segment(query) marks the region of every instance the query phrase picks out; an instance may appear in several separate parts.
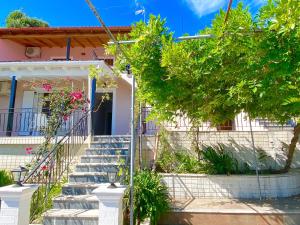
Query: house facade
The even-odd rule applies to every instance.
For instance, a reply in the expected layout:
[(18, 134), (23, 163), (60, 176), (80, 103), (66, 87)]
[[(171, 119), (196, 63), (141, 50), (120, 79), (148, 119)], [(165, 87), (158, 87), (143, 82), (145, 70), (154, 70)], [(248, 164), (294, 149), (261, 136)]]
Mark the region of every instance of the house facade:
[[(29, 159), (24, 150), (29, 146), (34, 148), (43, 141), (41, 130), (47, 123), (47, 106), (41, 104), (41, 99), (51, 92), (44, 89), (31, 87), (33, 82), (46, 83), (54, 83), (58, 86), (68, 86), (75, 90), (82, 90), (90, 97), (92, 107), (99, 109), (93, 110), (88, 129), (93, 135), (120, 135), (129, 134), (131, 87), (130, 79), (115, 76), (111, 68), (113, 64), (114, 58), (105, 54), (104, 46), (110, 40), (102, 27), (72, 27), (50, 28), (6, 28), (0, 29), (0, 156), (0, 168), (11, 168)], [(96, 80), (89, 77), (89, 69), (91, 65), (101, 69), (100, 77), (109, 75), (116, 85), (112, 88), (105, 88), (97, 86)], [(82, 112), (74, 112), (70, 119), (62, 126), (59, 132), (63, 135), (81, 116)], [(130, 33), (130, 27), (109, 27), (115, 36)], [(102, 103), (100, 108), (96, 107), (101, 101), (103, 94), (109, 94), (110, 98)]]

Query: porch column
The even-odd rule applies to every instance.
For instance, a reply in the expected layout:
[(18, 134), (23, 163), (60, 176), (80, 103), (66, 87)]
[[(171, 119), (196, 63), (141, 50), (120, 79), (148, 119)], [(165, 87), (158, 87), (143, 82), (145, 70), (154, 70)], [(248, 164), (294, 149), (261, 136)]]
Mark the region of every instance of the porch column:
[(91, 134), (93, 135), (94, 134), (93, 125), (93, 112), (95, 105), (95, 101), (96, 85), (96, 79), (94, 78), (92, 79), (91, 88), (91, 132), (92, 130)]
[(11, 88), (9, 104), (8, 114), (7, 129), (6, 136), (11, 136), (13, 127), (14, 112), (15, 102), (16, 93), (17, 85), (17, 80), (16, 76), (12, 76), (11, 84)]
[(71, 42), (71, 38), (69, 37), (67, 38), (66, 53), (66, 60), (69, 61), (70, 60), (70, 56)]
[(90, 114), (88, 123), (89, 127), (88, 128), (91, 135), (93, 135), (92, 119), (94, 106), (95, 104), (95, 99), (96, 85), (96, 81), (95, 77), (94, 79), (89, 78), (88, 83), (88, 90), (90, 102), (90, 109), (91, 113)]
[(94, 77), (91, 81), (91, 100), (90, 98), (91, 102), (91, 109), (93, 109), (95, 105), (95, 100), (96, 86), (96, 80)]

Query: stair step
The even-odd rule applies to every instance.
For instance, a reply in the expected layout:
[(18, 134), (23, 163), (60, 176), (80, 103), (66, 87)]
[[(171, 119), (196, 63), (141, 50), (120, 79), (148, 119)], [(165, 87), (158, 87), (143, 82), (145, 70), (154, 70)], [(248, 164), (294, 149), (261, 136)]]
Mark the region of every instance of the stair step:
[(63, 195), (58, 197), (53, 200), (53, 207), (56, 209), (98, 209), (99, 207), (99, 202), (96, 196), (92, 195), (84, 195), (72, 196), (74, 195), (67, 196)]
[(44, 214), (44, 221), (43, 225), (98, 225), (98, 221), (99, 203), (97, 197), (92, 194), (93, 190), (101, 186), (109, 186), (107, 172), (113, 169), (118, 169), (121, 159), (127, 160), (130, 143), (130, 136), (118, 135), (113, 136), (94, 136), (90, 148), (86, 149), (85, 154), (80, 159), (80, 163), (75, 165), (75, 172), (69, 174), (69, 183), (62, 186), (62, 195), (53, 199), (53, 207), (55, 207)]
[(90, 210), (82, 209), (62, 209), (64, 210), (58, 209), (51, 209), (44, 214), (44, 225), (98, 225), (98, 209), (88, 209)]
[(99, 148), (97, 147), (104, 148), (111, 148), (109, 147), (116, 148), (129, 148), (130, 144), (130, 142), (128, 141), (122, 141), (110, 142), (104, 141), (106, 142), (93, 142), (90, 144), (91, 148)]
[(128, 148), (90, 148), (86, 149), (86, 155), (127, 155), (128, 153)]
[(125, 155), (85, 155), (81, 157), (81, 163), (115, 163), (119, 161), (120, 159), (127, 160), (125, 159), (129, 156)]
[(76, 172), (106, 172), (114, 170), (118, 170), (119, 165), (116, 163), (78, 163), (76, 166)]
[(108, 181), (107, 173), (105, 172), (74, 172), (69, 175), (69, 182), (72, 183), (86, 183), (90, 184), (103, 183), (107, 183)]
[[(65, 195), (87, 195), (91, 194), (94, 189), (98, 188), (101, 184), (89, 183), (67, 183), (69, 184), (65, 184), (62, 189), (62, 194)], [(108, 183), (107, 185), (109, 185)]]
[(132, 136), (128, 135), (110, 135), (106, 136), (102, 135), (104, 136), (94, 136), (93, 138), (93, 142), (108, 142), (125, 141), (130, 141), (130, 137)]

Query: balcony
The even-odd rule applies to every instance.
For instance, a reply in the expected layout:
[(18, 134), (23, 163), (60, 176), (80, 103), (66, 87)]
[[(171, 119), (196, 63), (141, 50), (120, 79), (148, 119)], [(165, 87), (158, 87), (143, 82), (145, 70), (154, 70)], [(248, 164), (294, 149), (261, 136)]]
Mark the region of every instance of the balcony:
[[(18, 137), (43, 136), (43, 130), (47, 123), (49, 116), (51, 113), (48, 109), (44, 108), (43, 109), (39, 108), (17, 108), (13, 109), (0, 109), (0, 137)], [(73, 112), (67, 121), (64, 121), (60, 127), (57, 134), (58, 135), (62, 136), (67, 133), (72, 126), (82, 117), (83, 113), (81, 110)]]

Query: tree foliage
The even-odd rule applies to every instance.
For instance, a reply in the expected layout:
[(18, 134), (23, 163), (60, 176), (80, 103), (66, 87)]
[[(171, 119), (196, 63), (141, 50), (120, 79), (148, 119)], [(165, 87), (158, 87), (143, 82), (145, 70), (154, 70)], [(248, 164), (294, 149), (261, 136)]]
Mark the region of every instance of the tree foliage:
[(28, 17), (26, 14), (19, 10), (15, 10), (8, 15), (6, 19), (6, 27), (10, 28), (11, 27), (15, 28), (28, 27), (48, 27), (49, 25), (48, 23), (42, 20), (35, 18)]
[[(196, 126), (202, 121), (209, 121), (216, 125), (233, 118), (242, 111), (248, 112), (251, 118), (262, 117), (278, 121), (283, 123), (292, 118), (300, 116), (300, 92), (300, 1), (292, 0), (270, 0), (261, 9), (254, 19), (248, 9), (243, 7), (242, 2), (230, 11), (229, 20), (224, 24), (225, 12), (221, 10), (212, 23), (211, 27), (201, 30), (199, 34), (212, 34), (215, 38), (176, 42), (172, 34), (166, 26), (166, 20), (151, 15), (148, 24), (139, 21), (133, 28), (129, 37), (138, 41), (130, 46), (124, 46), (128, 56), (126, 59), (115, 47), (107, 49), (112, 53), (118, 54), (117, 66), (121, 71), (126, 63), (130, 63), (134, 74), (136, 75), (139, 89), (138, 93), (139, 99), (153, 106), (155, 118), (172, 119), (180, 112), (188, 116)], [(297, 142), (300, 131), (299, 125), (294, 132)], [(293, 154), (292, 142), (289, 151), (289, 159)]]

